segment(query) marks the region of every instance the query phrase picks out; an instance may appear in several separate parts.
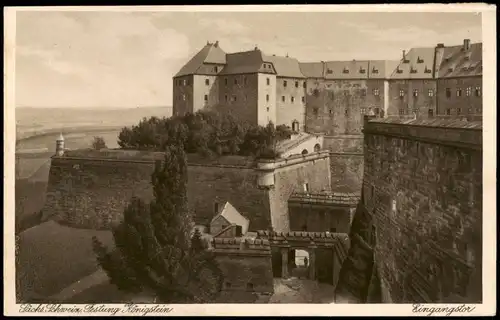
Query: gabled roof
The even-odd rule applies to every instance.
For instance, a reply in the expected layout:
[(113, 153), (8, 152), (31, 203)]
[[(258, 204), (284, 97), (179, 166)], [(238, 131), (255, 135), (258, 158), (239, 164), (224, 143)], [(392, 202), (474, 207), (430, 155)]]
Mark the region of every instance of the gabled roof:
[(218, 214), (215, 215), (211, 222), (212, 222), (218, 218), (218, 217), (222, 217), (231, 224), (235, 224), (241, 226), (248, 226), (249, 222), (249, 220), (239, 213), (229, 202), (225, 202), (224, 206), (222, 206), (219, 210)]
[(267, 62), (272, 63), (276, 72), (276, 75), (280, 77), (301, 78), (305, 78), (301, 71), (298, 60), (294, 58), (278, 56), (271, 56), (263, 55), (264, 61)]
[(435, 50), (434, 46), (429, 48), (412, 48), (405, 56), (406, 63), (402, 58), (396, 69), (391, 75), (391, 79), (433, 79), (434, 62)]
[(264, 61), (262, 52), (259, 50), (253, 50), (249, 51), (226, 54), (226, 65), (220, 73), (220, 75), (235, 74), (257, 73), (261, 68)]
[(482, 75), (482, 43), (470, 44), (469, 50), (465, 50), (464, 45), (456, 46), (444, 47), (439, 67), (438, 76), (440, 78), (467, 76), (478, 76)]
[(205, 63), (210, 64), (226, 64), (226, 53), (219, 47), (218, 42), (214, 43), (208, 43), (183, 66), (180, 70), (174, 77), (178, 77), (187, 75), (196, 74), (197, 70)]
[(310, 78), (324, 78), (324, 62), (300, 62), (299, 65), (301, 72), (305, 77)]
[(394, 60), (369, 60), (368, 63), (368, 79), (388, 79), (396, 68), (400, 61)]
[(329, 61), (325, 62), (325, 79), (368, 79), (368, 61), (361, 61), (354, 60), (350, 61)]

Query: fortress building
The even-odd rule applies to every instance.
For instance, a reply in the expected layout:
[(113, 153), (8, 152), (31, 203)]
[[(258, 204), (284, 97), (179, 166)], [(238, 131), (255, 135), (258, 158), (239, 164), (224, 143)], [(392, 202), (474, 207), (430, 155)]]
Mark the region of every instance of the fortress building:
[(400, 61), (385, 60), (300, 62), (294, 58), (266, 54), (257, 47), (250, 51), (231, 53), (224, 53), (218, 42), (208, 43), (182, 67), (173, 78), (173, 115), (181, 115), (207, 108), (231, 113), (254, 124), (265, 125), (271, 121), (277, 125), (284, 124), (300, 131), (330, 135), (360, 135), (363, 122), (361, 116), (370, 111), (379, 117), (389, 116), (402, 118), (409, 117), (426, 118), (438, 116), (451, 117), (476, 117), (482, 114), (481, 88), (482, 84), (482, 43), (471, 44), (469, 39), (465, 39), (461, 46), (448, 46), (439, 43), (436, 47), (414, 48), (403, 52)]
[(423, 119), (437, 117), (479, 118), (482, 114), (482, 43), (471, 44), (469, 39), (465, 39), (462, 45), (447, 47), (443, 44), (439, 44), (434, 48), (430, 47), (424, 48), (413, 48), (407, 52), (403, 51), (401, 61), (391, 75), (389, 83), (390, 93), (388, 116), (394, 116), (402, 118), (406, 117)]

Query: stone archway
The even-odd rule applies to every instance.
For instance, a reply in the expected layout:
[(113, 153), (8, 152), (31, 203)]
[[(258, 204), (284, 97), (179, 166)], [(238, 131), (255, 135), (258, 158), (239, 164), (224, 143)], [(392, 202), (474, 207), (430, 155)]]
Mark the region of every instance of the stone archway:
[(322, 149), (321, 148), (320, 144), (316, 144), (314, 147), (314, 152), (318, 152)]
[(305, 149), (300, 153), (303, 155), (307, 155), (308, 153), (307, 149)]
[[(304, 265), (299, 272), (302, 278), (306, 278), (320, 282), (336, 285), (341, 267), (344, 260), (347, 255), (348, 246), (348, 235), (341, 233), (315, 232), (302, 232), (298, 231), (282, 232), (257, 231), (257, 239), (268, 239), (274, 256), (272, 259), (273, 277), (286, 278), (294, 276), (294, 270), (297, 266), (297, 261), (304, 262)], [(307, 252), (307, 267), (305, 268), (304, 256), (296, 255), (296, 251), (303, 251)]]

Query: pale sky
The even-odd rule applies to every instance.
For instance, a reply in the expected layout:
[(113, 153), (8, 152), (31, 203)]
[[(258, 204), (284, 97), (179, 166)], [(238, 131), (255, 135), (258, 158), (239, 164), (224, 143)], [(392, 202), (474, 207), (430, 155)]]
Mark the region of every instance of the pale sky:
[(351, 13), (329, 12), (322, 13), (270, 12), (63, 12), (17, 12), (16, 51), (16, 107), (113, 107), (172, 106), (172, 76), (199, 50), (207, 43), (218, 40), (221, 48), (228, 53), (253, 49), (256, 45), (268, 54), (287, 55), (305, 61), (368, 59), (400, 59), (402, 51), (415, 47), (435, 46), (438, 42), (447, 45), (460, 45), (466, 37), (473, 43), (481, 41), (481, 15), (472, 13)]

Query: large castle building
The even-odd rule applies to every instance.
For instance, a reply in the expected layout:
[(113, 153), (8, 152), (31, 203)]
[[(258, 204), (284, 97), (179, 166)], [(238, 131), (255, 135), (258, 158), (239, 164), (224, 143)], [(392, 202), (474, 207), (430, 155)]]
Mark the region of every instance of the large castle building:
[(251, 51), (227, 53), (222, 50), (218, 42), (208, 43), (183, 66), (173, 79), (173, 115), (181, 115), (211, 108), (237, 115), (241, 119), (254, 124), (267, 125), (270, 121), (278, 125), (284, 124), (296, 130), (331, 135), (360, 135), (363, 122), (362, 118), (365, 113), (372, 113), (380, 117), (414, 117), (418, 118), (480, 116), (482, 112), (482, 43), (471, 44), (466, 38), (461, 46), (448, 46), (439, 43), (436, 47), (415, 48), (403, 53), (400, 61), (385, 60), (300, 62), (294, 58), (266, 54), (256, 47)]

